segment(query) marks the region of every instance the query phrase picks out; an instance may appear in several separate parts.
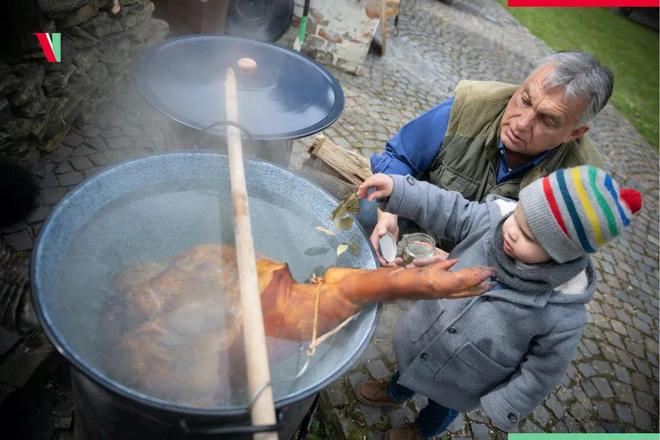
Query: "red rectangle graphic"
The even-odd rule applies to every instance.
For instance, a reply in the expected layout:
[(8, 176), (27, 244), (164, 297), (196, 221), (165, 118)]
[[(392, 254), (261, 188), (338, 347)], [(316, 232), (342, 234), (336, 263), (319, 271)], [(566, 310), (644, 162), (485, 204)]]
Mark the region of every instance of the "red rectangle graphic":
[(660, 7), (660, 0), (508, 0), (507, 3), (509, 7)]

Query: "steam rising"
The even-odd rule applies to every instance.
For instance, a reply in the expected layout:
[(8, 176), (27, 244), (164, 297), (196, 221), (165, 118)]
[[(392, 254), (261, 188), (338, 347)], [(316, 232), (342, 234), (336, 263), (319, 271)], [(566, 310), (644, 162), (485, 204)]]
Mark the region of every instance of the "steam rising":
[[(94, 368), (107, 372), (102, 355), (107, 352), (105, 329), (102, 325), (116, 291), (112, 287), (119, 273), (135, 263), (167, 261), (182, 250), (199, 243), (233, 243), (233, 231), (228, 183), (200, 180), (142, 189), (123, 198), (102, 211), (86, 224), (69, 248), (58, 269), (56, 290), (59, 300), (49, 304), (61, 331), (83, 357), (89, 360)], [(333, 253), (305, 256), (308, 247), (329, 247), (328, 238), (312, 229), (317, 219), (304, 214), (304, 208), (276, 197), (266, 202), (257, 192), (250, 200), (257, 251), (276, 259), (289, 262), (294, 276), (299, 280), (306, 280), (318, 266), (325, 267), (337, 264)], [(233, 354), (223, 353), (222, 336), (208, 339), (208, 349), (181, 344), (182, 355), (191, 361), (180, 366), (181, 380), (193, 373), (205, 377), (217, 377), (220, 383), (232, 383), (239, 388), (217, 393), (215, 401), (200, 400), (191, 393), (176, 395), (151, 389), (139, 381), (120, 373), (129, 369), (116, 362), (126, 362), (125, 358), (114, 356), (111, 378), (127, 386), (161, 399), (186, 405), (227, 407), (246, 403), (243, 368), (228, 360)], [(218, 303), (203, 306), (193, 303), (164, 315), (169, 329), (179, 329), (174, 333), (154, 334), (149, 337), (161, 338), (163, 344), (176, 345), (178, 340), (185, 341), (186, 335), (206, 330), (224, 319), (227, 327), (218, 334), (231, 330), (235, 323), (229, 316), (235, 316), (236, 306), (219, 297)], [(280, 380), (294, 376), (300, 364), (298, 345), (288, 343), (284, 349), (280, 341), (272, 380)], [(209, 352), (217, 359), (215, 373), (200, 369), (201, 365), (208, 365)], [(293, 384), (282, 384), (275, 392), (287, 392)], [(282, 350), (288, 350), (289, 358), (282, 359)], [(301, 231), (307, 231), (303, 240)]]

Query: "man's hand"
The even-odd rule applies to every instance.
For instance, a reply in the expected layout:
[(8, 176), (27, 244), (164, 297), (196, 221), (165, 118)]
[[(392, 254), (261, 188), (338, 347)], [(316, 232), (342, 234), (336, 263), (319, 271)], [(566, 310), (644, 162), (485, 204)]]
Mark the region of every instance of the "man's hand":
[(398, 220), (398, 216), (394, 214), (388, 213), (377, 208), (377, 222), (371, 235), (370, 238), (372, 245), (376, 251), (379, 261), (382, 266), (397, 266), (403, 261), (400, 257), (391, 262), (387, 262), (380, 253), (379, 248), (379, 239), (389, 231), (397, 242), (399, 233)]
[[(358, 186), (357, 193), (358, 197), (372, 201), (376, 199), (389, 197), (391, 195), (393, 188), (393, 179), (385, 174), (378, 173), (371, 176)], [(375, 190), (370, 193), (368, 191), (372, 188)]]

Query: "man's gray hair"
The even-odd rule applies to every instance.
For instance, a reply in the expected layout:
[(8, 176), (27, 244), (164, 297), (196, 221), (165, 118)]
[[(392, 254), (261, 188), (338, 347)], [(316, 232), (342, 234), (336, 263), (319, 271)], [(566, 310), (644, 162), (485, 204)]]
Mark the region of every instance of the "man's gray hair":
[(597, 59), (587, 52), (575, 51), (566, 51), (557, 53), (540, 59), (533, 73), (548, 64), (554, 65), (554, 69), (548, 76), (543, 87), (550, 88), (561, 86), (565, 88), (565, 95), (569, 98), (584, 97), (588, 99), (588, 104), (577, 125), (583, 125), (594, 117), (607, 103), (613, 91), (613, 75), (608, 69), (601, 65)]

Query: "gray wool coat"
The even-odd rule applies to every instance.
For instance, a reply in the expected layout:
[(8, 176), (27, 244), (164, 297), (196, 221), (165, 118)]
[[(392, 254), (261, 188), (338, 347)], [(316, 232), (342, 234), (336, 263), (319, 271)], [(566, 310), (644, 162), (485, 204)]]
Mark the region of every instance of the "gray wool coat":
[[(500, 284), (482, 296), (473, 298), (417, 301), (404, 318), (398, 321), (394, 336), (394, 347), (400, 373), (400, 384), (445, 406), (460, 411), (469, 411), (480, 405), (495, 425), (504, 430), (509, 430), (536, 407), (560, 381), (568, 366), (588, 319), (585, 305), (593, 296), (596, 284), (596, 274), (590, 261), (586, 270), (560, 288), (542, 293), (533, 293), (514, 290)], [(415, 221), (424, 229), (458, 243), (449, 257), (459, 259), (452, 270), (487, 265), (487, 257), (492, 235), (503, 214), (495, 202), (478, 203), (466, 200), (457, 192), (447, 191), (408, 176), (391, 176), (394, 180), (394, 190), (384, 206), (385, 210)]]

